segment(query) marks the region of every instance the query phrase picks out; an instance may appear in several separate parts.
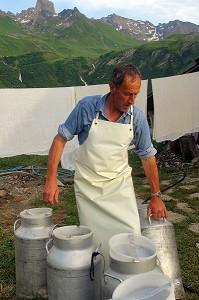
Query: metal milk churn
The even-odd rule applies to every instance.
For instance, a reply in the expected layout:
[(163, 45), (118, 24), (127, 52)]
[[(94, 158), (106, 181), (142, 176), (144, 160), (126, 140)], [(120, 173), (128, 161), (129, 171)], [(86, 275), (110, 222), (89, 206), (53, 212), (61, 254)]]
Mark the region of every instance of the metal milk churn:
[(180, 299), (184, 297), (185, 294), (182, 282), (181, 276), (181, 272), (180, 268), (176, 242), (174, 228), (172, 224), (167, 220), (160, 219), (156, 220), (152, 218), (148, 219), (147, 217), (147, 204), (143, 204), (138, 207), (139, 214), (140, 218), (141, 228), (141, 234), (148, 238), (155, 244), (157, 251), (157, 255), (160, 262), (160, 266), (164, 274), (174, 280), (177, 279), (179, 282), (179, 284), (175, 286), (175, 295), (176, 299)]
[(174, 286), (175, 282), (174, 282), (167, 276), (163, 274), (152, 272), (148, 272), (146, 273), (142, 273), (135, 276), (127, 279), (118, 286), (114, 291), (112, 296), (112, 300), (125, 299), (148, 300), (175, 300), (174, 290)]
[[(33, 208), (31, 209), (26, 209), (20, 213), (20, 219), (16, 220), (14, 224), (15, 248), (15, 255), (16, 277), (16, 291), (17, 299), (32, 299), (37, 294), (46, 295), (47, 279), (47, 268), (46, 259), (47, 255), (45, 246), (50, 237), (52, 230), (53, 226), (52, 221), (52, 208)], [(21, 225), (17, 228), (18, 223)]]
[(158, 265), (157, 252), (154, 244), (147, 238), (143, 236), (139, 235), (135, 235), (131, 233), (123, 233), (112, 236), (109, 241), (109, 248), (110, 266), (104, 274), (104, 283), (102, 280), (103, 292), (103, 299), (106, 300), (111, 298), (115, 288), (119, 285), (124, 281), (137, 275), (138, 274), (151, 272), (162, 273), (162, 271)]
[[(47, 286), (48, 300), (101, 300), (101, 280), (102, 276), (101, 261), (101, 255), (99, 255), (98, 250), (94, 248), (92, 239), (93, 235), (92, 231), (86, 226), (64, 226), (55, 229), (53, 232), (52, 237), (46, 244), (46, 249), (48, 253), (47, 258)], [(54, 245), (50, 248), (51, 243)]]

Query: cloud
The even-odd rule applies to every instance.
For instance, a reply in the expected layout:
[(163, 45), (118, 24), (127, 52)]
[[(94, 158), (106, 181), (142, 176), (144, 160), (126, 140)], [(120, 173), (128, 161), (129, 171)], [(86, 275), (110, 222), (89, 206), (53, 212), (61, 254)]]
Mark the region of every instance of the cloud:
[[(167, 23), (174, 20), (178, 19), (182, 21), (188, 21), (199, 25), (199, 0), (152, 0), (141, 0), (137, 1), (133, 0), (126, 0), (125, 2), (120, 0), (50, 0), (54, 3), (56, 12), (58, 13), (65, 9), (72, 9), (76, 7), (84, 14), (89, 18), (93, 17), (99, 19), (108, 15), (115, 13), (121, 16), (136, 20), (147, 20), (151, 22), (155, 25), (159, 23)], [(10, 10), (15, 13), (21, 11), (30, 7), (35, 7), (37, 0), (0, 0), (0, 9), (6, 11)]]
[(182, 21), (188, 21), (194, 23), (199, 24), (199, 0), (152, 0), (143, 0), (139, 1), (127, 0), (125, 2), (117, 0), (94, 0), (96, 1), (90, 0), (83, 1), (81, 0), (73, 0), (69, 1), (63, 0), (53, 0), (58, 13), (60, 7), (65, 8), (71, 8), (76, 7), (83, 13), (88, 17), (100, 18), (108, 15), (109, 14), (115, 13), (121, 16), (126, 17), (137, 20), (148, 20), (155, 24), (160, 23), (166, 23), (166, 22), (178, 19)]

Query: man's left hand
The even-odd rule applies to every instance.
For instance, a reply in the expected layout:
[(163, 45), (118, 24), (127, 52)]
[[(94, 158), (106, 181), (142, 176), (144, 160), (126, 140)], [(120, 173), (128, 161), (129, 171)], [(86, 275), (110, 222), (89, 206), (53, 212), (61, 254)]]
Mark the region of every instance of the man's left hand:
[(168, 213), (165, 204), (163, 202), (161, 197), (157, 196), (152, 196), (149, 204), (147, 208), (147, 217), (150, 217), (152, 215), (154, 219), (163, 218), (168, 218)]

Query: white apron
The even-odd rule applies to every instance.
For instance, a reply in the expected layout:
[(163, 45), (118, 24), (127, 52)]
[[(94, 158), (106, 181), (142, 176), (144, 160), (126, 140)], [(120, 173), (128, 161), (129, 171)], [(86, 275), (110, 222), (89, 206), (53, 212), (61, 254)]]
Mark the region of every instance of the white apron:
[(89, 227), (93, 232), (93, 238), (95, 247), (102, 243), (100, 251), (104, 256), (107, 268), (109, 265), (109, 241), (110, 237), (116, 234), (129, 232), (133, 233), (140, 234), (140, 223), (131, 174), (131, 168), (128, 164), (128, 147), (133, 138), (132, 121), (132, 116), (129, 124), (121, 124), (107, 121), (99, 120), (97, 115), (91, 126), (88, 137), (84, 143), (80, 145), (77, 160), (75, 175), (75, 189), (76, 199), (79, 216), (80, 224)]

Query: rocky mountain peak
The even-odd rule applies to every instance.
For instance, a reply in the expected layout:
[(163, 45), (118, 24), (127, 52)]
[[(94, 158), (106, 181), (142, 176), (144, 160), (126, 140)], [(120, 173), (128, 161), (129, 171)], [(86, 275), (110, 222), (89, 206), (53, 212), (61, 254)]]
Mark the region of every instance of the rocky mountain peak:
[(74, 19), (80, 19), (78, 18), (82, 17), (82, 15), (78, 9), (76, 8), (78, 7), (74, 7), (74, 9), (65, 9), (57, 15), (62, 18), (61, 19), (67, 20)]
[(56, 14), (53, 2), (52, 2), (48, 0), (37, 0), (35, 8), (29, 8), (26, 10), (22, 10), (22, 12), (17, 14), (16, 15), (14, 19), (19, 22), (23, 24), (27, 24), (27, 26), (34, 27), (38, 20), (45, 20), (46, 18), (55, 16)]
[[(89, 22), (90, 20), (75, 7), (72, 9), (65, 9), (57, 15), (55, 12), (54, 3), (49, 0), (36, 0), (36, 6), (26, 10), (22, 10), (21, 13), (14, 14), (10, 12), (4, 12), (0, 10), (0, 16), (7, 16), (24, 25), (32, 29), (41, 30), (44, 32), (49, 32), (53, 33), (57, 35), (58, 31), (63, 33), (65, 29), (71, 27), (74, 23), (84, 19)], [(123, 17), (114, 13), (100, 19), (103, 22), (114, 28), (116, 30), (126, 35), (139, 40), (147, 42), (148, 41), (152, 41), (161, 40), (169, 36), (177, 33), (182, 34), (187, 34), (193, 32), (199, 32), (199, 25), (194, 24), (189, 22), (183, 22), (178, 20), (172, 21), (168, 23), (159, 23), (157, 27), (148, 21), (136, 20)], [(96, 21), (93, 17), (92, 22)]]
[(49, 16), (57, 14), (55, 12), (54, 3), (48, 0), (37, 0), (37, 2), (35, 8), (35, 14), (41, 14), (46, 16), (50, 15)]
[(167, 23), (162, 23), (164, 24), (159, 23), (157, 27), (157, 33), (164, 38), (174, 34), (178, 34), (179, 33), (184, 34), (188, 34), (192, 32), (199, 32), (199, 25), (194, 24), (189, 22), (183, 22), (179, 20), (175, 20)]
[(137, 39), (143, 40), (145, 41), (154, 40), (158, 40), (158, 37), (156, 33), (155, 26), (151, 23), (148, 21), (135, 20), (119, 16), (114, 13), (105, 17), (101, 18), (102, 21), (108, 24), (117, 30)]
[(160, 40), (165, 38), (173, 34), (179, 33), (183, 34), (187, 34), (191, 32), (199, 32), (199, 25), (194, 24), (189, 22), (183, 22), (178, 20), (172, 21), (168, 23), (159, 23), (158, 26), (153, 25), (151, 22), (147, 21), (135, 20), (127, 18), (122, 17), (115, 14), (111, 14), (106, 17), (101, 18), (101, 22), (102, 21), (116, 29), (118, 31), (125, 33), (125, 34), (137, 39), (147, 41), (151, 41)]

